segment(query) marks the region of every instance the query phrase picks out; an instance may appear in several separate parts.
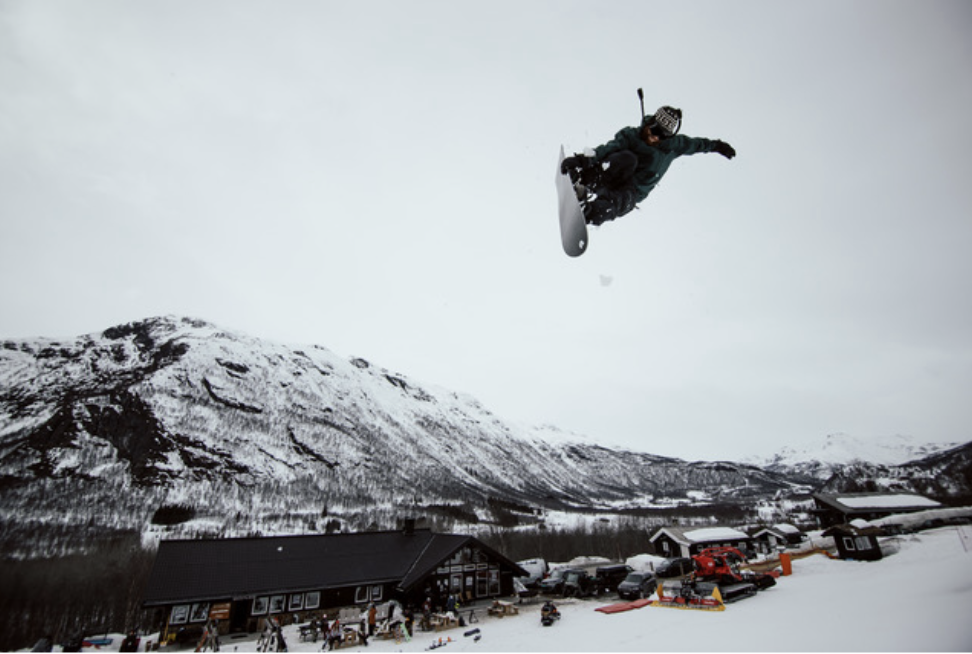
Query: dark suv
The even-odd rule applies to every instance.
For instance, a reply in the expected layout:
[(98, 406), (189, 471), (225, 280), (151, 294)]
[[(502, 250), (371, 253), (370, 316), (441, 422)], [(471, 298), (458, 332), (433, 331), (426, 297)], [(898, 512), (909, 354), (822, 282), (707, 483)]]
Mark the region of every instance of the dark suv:
[(695, 565), (693, 559), (681, 557), (668, 559), (660, 564), (655, 571), (656, 578), (677, 578), (685, 576), (691, 573), (695, 570)]
[(554, 595), (563, 593), (564, 575), (566, 571), (564, 568), (556, 568), (551, 572), (549, 576), (541, 580), (539, 584), (539, 588), (541, 593)]
[(569, 569), (564, 572), (562, 594), (566, 597), (586, 597), (599, 594), (600, 590), (598, 579), (582, 569)]
[(595, 570), (595, 575), (600, 593), (611, 592), (616, 592), (619, 586), (633, 570), (630, 566), (623, 564), (612, 565), (599, 567)]
[(632, 600), (645, 598), (654, 593), (657, 587), (657, 580), (653, 574), (649, 572), (631, 572), (618, 587), (617, 591), (620, 598), (627, 600)]

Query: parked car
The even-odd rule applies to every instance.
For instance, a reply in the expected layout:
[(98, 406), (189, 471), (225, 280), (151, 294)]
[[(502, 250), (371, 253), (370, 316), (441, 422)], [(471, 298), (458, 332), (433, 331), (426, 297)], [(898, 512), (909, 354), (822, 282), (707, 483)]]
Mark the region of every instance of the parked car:
[(600, 593), (612, 592), (616, 592), (619, 586), (634, 569), (625, 564), (618, 564), (616, 565), (603, 566), (596, 568), (595, 575)]
[(649, 596), (654, 593), (657, 587), (657, 580), (654, 574), (647, 572), (639, 572), (633, 571), (620, 583), (617, 589), (618, 594), (621, 599), (630, 600), (641, 599)]
[(539, 584), (540, 592), (544, 594), (555, 595), (563, 593), (563, 588), (565, 568), (555, 568), (547, 577), (541, 580)]
[(601, 589), (597, 578), (583, 569), (577, 568), (573, 568), (564, 571), (562, 594), (566, 597), (586, 597), (600, 594)]
[(694, 562), (691, 558), (681, 557), (668, 559), (660, 564), (655, 571), (655, 576), (659, 578), (677, 578), (682, 577), (694, 572), (695, 568)]
[(528, 588), (537, 588), (549, 569), (545, 560), (541, 558), (537, 558), (517, 562), (519, 566), (528, 572), (528, 576), (519, 578), (520, 582)]

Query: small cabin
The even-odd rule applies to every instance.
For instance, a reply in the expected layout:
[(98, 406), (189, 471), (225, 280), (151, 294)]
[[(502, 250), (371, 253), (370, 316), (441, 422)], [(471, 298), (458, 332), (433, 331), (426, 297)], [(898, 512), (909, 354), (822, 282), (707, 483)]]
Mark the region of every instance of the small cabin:
[(709, 547), (734, 547), (745, 553), (752, 551), (752, 540), (747, 533), (728, 527), (715, 527), (686, 530), (675, 527), (664, 527), (659, 529), (649, 538), (654, 554), (668, 558), (679, 557), (690, 557)]
[(809, 540), (806, 534), (796, 527), (787, 523), (779, 523), (774, 525), (761, 528), (752, 535), (753, 548), (757, 551), (767, 554), (776, 552), (785, 549), (802, 547)]
[(868, 525), (862, 521), (856, 521), (858, 524), (843, 524), (834, 526), (824, 531), (822, 535), (833, 537), (839, 558), (843, 560), (876, 561), (883, 558), (883, 553), (877, 537), (883, 533), (879, 528)]

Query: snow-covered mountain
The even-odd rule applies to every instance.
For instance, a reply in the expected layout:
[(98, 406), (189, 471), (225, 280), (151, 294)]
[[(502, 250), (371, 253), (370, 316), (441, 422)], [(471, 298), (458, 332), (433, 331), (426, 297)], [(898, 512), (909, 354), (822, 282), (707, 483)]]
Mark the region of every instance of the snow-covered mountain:
[(505, 519), (527, 520), (542, 510), (613, 510), (671, 505), (690, 497), (707, 501), (749, 501), (796, 487), (786, 476), (736, 463), (694, 462), (604, 447), (550, 427), (528, 428), (502, 421), (472, 397), (415, 381), (360, 358), (345, 359), (320, 346), (294, 348), (227, 331), (198, 320), (169, 317), (136, 322), (64, 342), (41, 339), (0, 343), (0, 488), (7, 538), (30, 529), (85, 524), (96, 534), (100, 528), (139, 529), (162, 509), (181, 507), (215, 534), (260, 531), (313, 531), (348, 522), (354, 527), (385, 526), (404, 514), (444, 512), (469, 522)]
[(782, 447), (777, 453), (767, 456), (747, 458), (746, 463), (781, 473), (802, 475), (825, 481), (848, 465), (869, 464), (883, 466), (896, 466), (921, 459), (957, 447), (961, 443), (926, 443), (907, 435), (895, 435), (878, 439), (867, 439), (843, 433), (837, 433), (800, 445)]
[[(525, 525), (541, 523), (549, 512), (640, 514), (686, 505), (751, 507), (761, 499), (804, 493), (823, 483), (849, 490), (865, 477), (841, 474), (851, 465), (897, 463), (925, 452), (905, 441), (874, 447), (835, 435), (816, 447), (788, 449), (763, 463), (695, 462), (608, 447), (552, 427), (528, 427), (504, 421), (472, 397), (416, 381), (361, 358), (342, 358), (322, 346), (291, 347), (228, 331), (199, 320), (168, 317), (135, 322), (63, 342), (46, 339), (6, 340), (0, 347), (0, 551), (24, 553), (45, 538), (63, 549), (122, 530), (171, 529), (210, 534), (291, 533), (393, 526), (403, 516), (422, 516), (465, 524)], [(872, 487), (899, 487), (951, 496), (969, 495), (970, 456), (961, 449), (937, 454), (937, 462), (871, 469)]]

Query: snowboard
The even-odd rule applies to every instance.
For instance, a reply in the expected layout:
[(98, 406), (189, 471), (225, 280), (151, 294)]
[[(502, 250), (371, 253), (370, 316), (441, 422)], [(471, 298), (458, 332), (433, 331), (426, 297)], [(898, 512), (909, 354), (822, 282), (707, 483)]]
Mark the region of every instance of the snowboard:
[(568, 256), (577, 257), (585, 253), (588, 243), (588, 235), (586, 223), (581, 205), (577, 198), (569, 175), (561, 173), (561, 166), (565, 156), (563, 146), (561, 146), (556, 171), (555, 181), (559, 200), (559, 220), (563, 249)]

